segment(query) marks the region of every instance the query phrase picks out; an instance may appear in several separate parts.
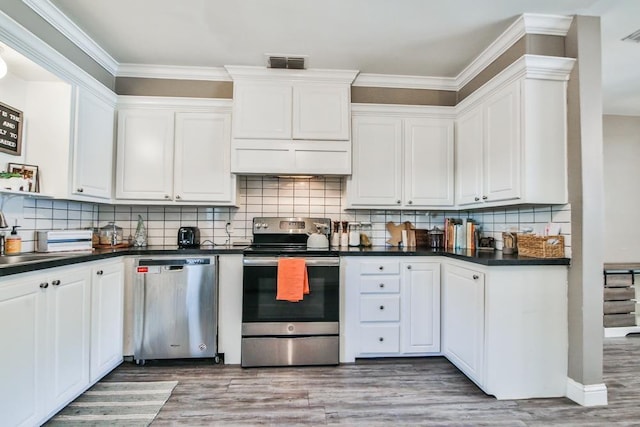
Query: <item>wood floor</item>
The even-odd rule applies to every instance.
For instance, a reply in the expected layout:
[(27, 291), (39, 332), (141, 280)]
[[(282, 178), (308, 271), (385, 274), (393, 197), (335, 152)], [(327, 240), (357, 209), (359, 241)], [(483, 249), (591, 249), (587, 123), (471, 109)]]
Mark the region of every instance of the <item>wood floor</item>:
[(245, 369), (235, 366), (216, 366), (200, 361), (172, 362), (150, 362), (142, 367), (125, 362), (102, 381), (136, 381), (175, 380), (179, 381), (170, 398), (153, 422), (152, 427), (182, 425), (188, 426), (285, 425), (349, 425), (386, 426), (409, 425), (444, 426), (640, 426), (640, 335), (605, 340), (604, 380), (608, 388), (609, 406), (584, 408), (565, 398), (500, 401), (486, 395), (444, 358), (399, 359), (363, 362), (335, 367), (279, 368), (257, 368)]

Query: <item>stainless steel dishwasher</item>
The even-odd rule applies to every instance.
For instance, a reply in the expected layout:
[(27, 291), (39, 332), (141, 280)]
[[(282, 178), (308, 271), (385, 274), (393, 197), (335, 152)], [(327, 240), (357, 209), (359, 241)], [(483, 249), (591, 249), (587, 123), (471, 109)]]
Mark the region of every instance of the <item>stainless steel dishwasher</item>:
[(190, 257), (139, 259), (135, 269), (134, 292), (134, 359), (137, 364), (144, 364), (147, 359), (214, 358), (215, 362), (219, 362), (217, 351), (217, 277), (215, 257)]

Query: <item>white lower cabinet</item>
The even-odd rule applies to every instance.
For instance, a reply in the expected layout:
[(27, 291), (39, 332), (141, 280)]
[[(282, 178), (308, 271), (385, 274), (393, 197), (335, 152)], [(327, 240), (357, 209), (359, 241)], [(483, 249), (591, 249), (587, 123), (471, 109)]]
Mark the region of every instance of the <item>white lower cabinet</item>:
[(484, 384), (483, 358), (484, 352), (484, 302), (485, 278), (483, 273), (473, 270), (456, 266), (446, 265), (443, 268), (442, 295), (442, 343), (444, 355), (470, 378), (480, 386)]
[(567, 383), (568, 324), (567, 317), (567, 266), (496, 266), (486, 267), (447, 259), (443, 262), (442, 299), (442, 338), (443, 354), (484, 391), (500, 399), (520, 399), (542, 397), (558, 397), (566, 395)]
[[(14, 426), (28, 426), (41, 424), (79, 395), (101, 377), (92, 378), (91, 368), (94, 342), (92, 327), (94, 314), (91, 294), (98, 286), (91, 276), (92, 267), (87, 265), (54, 268), (37, 273), (20, 274), (0, 284), (0, 322), (7, 327), (0, 328), (0, 340), (6, 344), (0, 354), (0, 411), (3, 415), (3, 424)], [(105, 312), (119, 309), (112, 304), (103, 305)], [(116, 334), (104, 337), (104, 341), (114, 339)], [(113, 347), (119, 343), (109, 343)]]
[(344, 287), (345, 307), (345, 319), (343, 343), (343, 361), (352, 361), (357, 357), (424, 355), (439, 352), (440, 310), (439, 263), (427, 262), (424, 258), (408, 257), (344, 257), (342, 263), (346, 286)]
[(124, 267), (121, 261), (97, 265), (92, 268), (91, 295), (91, 348), (90, 381), (95, 382), (101, 378), (121, 363), (123, 359), (123, 319)]

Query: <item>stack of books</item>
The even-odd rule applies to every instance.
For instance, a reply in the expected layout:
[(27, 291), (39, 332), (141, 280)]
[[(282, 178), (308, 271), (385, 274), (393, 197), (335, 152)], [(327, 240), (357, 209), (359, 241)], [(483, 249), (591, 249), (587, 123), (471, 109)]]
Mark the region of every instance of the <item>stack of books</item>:
[(478, 223), (471, 219), (447, 218), (445, 220), (445, 249), (449, 250), (464, 249), (474, 250), (478, 247), (479, 231)]

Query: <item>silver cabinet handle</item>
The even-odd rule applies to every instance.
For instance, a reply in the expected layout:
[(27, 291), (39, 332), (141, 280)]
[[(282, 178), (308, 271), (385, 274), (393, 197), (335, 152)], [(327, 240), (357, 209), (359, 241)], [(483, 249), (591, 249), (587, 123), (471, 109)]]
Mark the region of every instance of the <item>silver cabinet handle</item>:
[(101, 275), (103, 275), (103, 270), (99, 270), (95, 273), (100, 276)]
[(384, 310), (384, 306), (382, 305), (380, 305), (379, 308), (380, 310)]
[(401, 204), (401, 200), (397, 200), (396, 204), (397, 202), (397, 204)]
[(488, 196), (482, 196), (483, 201), (484, 200), (487, 200), (488, 198)]
[(383, 266), (379, 266), (379, 270), (382, 271), (384, 270), (384, 267)]
[(170, 199), (170, 196), (168, 195), (164, 195), (165, 200), (166, 199)]
[(77, 192), (79, 193), (83, 193), (84, 189), (83, 191), (83, 188), (77, 188)]
[(479, 275), (474, 274), (473, 276), (472, 276), (474, 280), (475, 280), (479, 279)]
[(410, 201), (409, 199), (408, 204), (411, 205), (412, 203), (411, 199)]
[(410, 270), (411, 270), (412, 266), (411, 268), (411, 265), (407, 265), (407, 269)]
[(478, 201), (481, 199), (479, 197), (475, 197), (474, 200), (474, 201)]
[(175, 197), (178, 201), (179, 200), (181, 199), (180, 195), (176, 195)]
[(384, 283), (380, 283), (379, 286), (379, 288), (384, 288)]
[(379, 342), (383, 342), (384, 340), (384, 338), (383, 337), (379, 337)]
[(54, 280), (50, 283), (54, 286), (59, 286), (61, 283), (61, 281), (59, 280)]
[(42, 282), (44, 283), (40, 283), (39, 287), (43, 289), (44, 289), (48, 288), (49, 284), (48, 282)]

